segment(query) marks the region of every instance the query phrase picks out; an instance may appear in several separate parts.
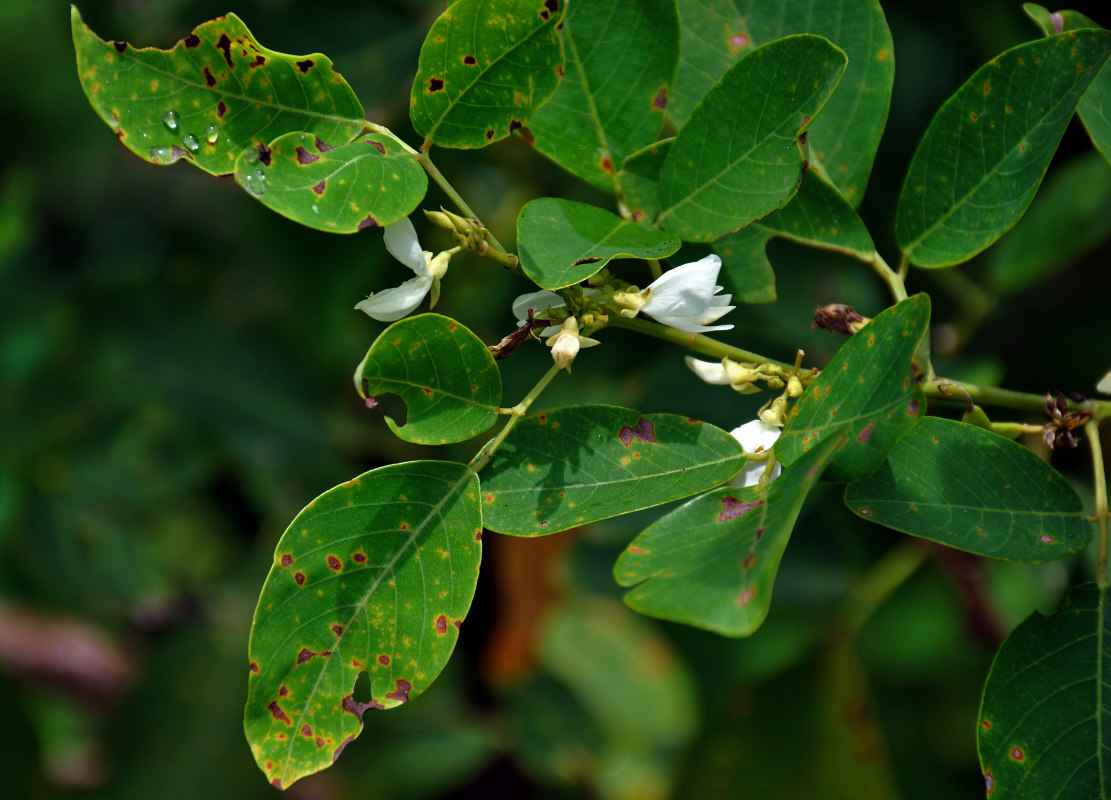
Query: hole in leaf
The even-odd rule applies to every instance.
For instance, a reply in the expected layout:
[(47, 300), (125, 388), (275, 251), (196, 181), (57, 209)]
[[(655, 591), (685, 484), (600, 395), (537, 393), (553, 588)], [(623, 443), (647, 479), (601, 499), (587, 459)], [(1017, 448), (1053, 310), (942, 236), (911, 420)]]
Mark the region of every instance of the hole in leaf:
[(385, 393), (374, 396), (377, 406), (384, 416), (389, 417), (397, 427), (404, 427), (407, 423), (407, 406), (403, 399), (398, 395), (394, 393)]

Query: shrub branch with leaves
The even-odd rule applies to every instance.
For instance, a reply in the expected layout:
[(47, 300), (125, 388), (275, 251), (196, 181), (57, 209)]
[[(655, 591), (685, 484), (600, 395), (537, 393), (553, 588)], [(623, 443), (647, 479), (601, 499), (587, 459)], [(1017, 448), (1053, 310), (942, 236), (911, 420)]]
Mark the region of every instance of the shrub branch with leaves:
[[(1031, 563), (1058, 560), (1099, 540), (1096, 582), (1071, 587), (1058, 614), (1023, 621), (1000, 649), (983, 694), (978, 743), (987, 792), (994, 797), (1106, 796), (1111, 757), (1101, 743), (1111, 704), (1105, 693), (1108, 505), (1098, 428), (1111, 413), (1111, 401), (1026, 394), (937, 376), (930, 358), (931, 299), (906, 290), (912, 267), (936, 270), (967, 262), (1013, 227), (1033, 200), (1069, 121), (1078, 113), (1099, 152), (1111, 157), (1111, 125), (1101, 111), (1111, 87), (1111, 34), (1080, 14), (1025, 7), (1045, 35), (1006, 51), (975, 72), (937, 111), (909, 164), (895, 214), (898, 267), (889, 267), (857, 211), (886, 121), (894, 72), (894, 46), (878, 1), (734, 3), (724, 17), (711, 0), (456, 0), (435, 20), (420, 51), (409, 107), (417, 145), (367, 120), (353, 91), (324, 55), (291, 56), (264, 48), (234, 14), (204, 23), (167, 51), (101, 39), (71, 12), (79, 76), (90, 102), (126, 148), (155, 165), (184, 161), (214, 176), (230, 176), (260, 203), (295, 222), (334, 234), (384, 228), (386, 248), (415, 274), (396, 288), (381, 287), (355, 307), (386, 326), (355, 371), (355, 389), (371, 408), (384, 393), (401, 397), (407, 419), (386, 423), (404, 441), (431, 446), (489, 436), (468, 464), (430, 459), (392, 464), (353, 478), (311, 501), (284, 532), (260, 596), (250, 637), (245, 733), (266, 778), (279, 788), (330, 766), (360, 731), (367, 711), (397, 707), (425, 692), (451, 656), (476, 590), (484, 529), (511, 536), (542, 536), (689, 497), (638, 534), (613, 566), (630, 608), (734, 637), (754, 634), (769, 613), (775, 577), (803, 501), (819, 481), (844, 485), (844, 503), (863, 520), (985, 557)], [(769, 393), (758, 418), (730, 432), (683, 415), (587, 404), (529, 413), (551, 380), (575, 380), (572, 366), (615, 327), (664, 340), (703, 357), (687, 359), (698, 380), (744, 394)], [(845, 254), (875, 270), (893, 303), (870, 321), (843, 304), (820, 309), (815, 323), (848, 336), (828, 365), (809, 366), (802, 352), (783, 362), (726, 343), (738, 306), (775, 299), (774, 275), (764, 248), (775, 237)], [(433, 163), (434, 148), (480, 148), (513, 135), (613, 199), (611, 210), (555, 197), (532, 199), (519, 210), (515, 253), (504, 247)], [(537, 288), (514, 303), (517, 325), (498, 343), (484, 343), (461, 321), (417, 309), (451, 289), (450, 261), (465, 251), (530, 280)], [(1088, 442), (1095, 489), (1091, 513), (1064, 477), (1015, 439), (1037, 435), (1053, 448)], [(536, 386), (512, 406), (504, 403), (499, 360), (536, 357), (542, 347), (553, 362)], [(422, 205), (431, 177), (456, 207), (423, 212), (454, 244), (426, 251), (408, 218)], [(1048, 413), (1044, 426), (989, 418), (981, 406)], [(895, 550), (886, 575), (897, 584), (917, 563)], [(961, 422), (925, 413), (956, 403), (967, 407)], [(877, 584), (850, 628), (890, 591)], [(356, 679), (369, 675), (370, 700), (355, 700)]]

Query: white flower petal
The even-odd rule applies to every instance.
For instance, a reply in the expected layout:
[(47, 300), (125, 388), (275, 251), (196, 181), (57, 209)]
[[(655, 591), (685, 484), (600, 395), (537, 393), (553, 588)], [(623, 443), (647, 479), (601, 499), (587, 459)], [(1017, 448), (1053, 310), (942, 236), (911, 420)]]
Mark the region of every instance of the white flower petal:
[(659, 320), (660, 316), (689, 316), (702, 314), (710, 304), (717, 289), (716, 283), (721, 264), (720, 256), (711, 254), (700, 260), (682, 265), (666, 272), (649, 286), (648, 299), (640, 310)]
[(536, 292), (520, 295), (513, 301), (512, 308), (513, 313), (519, 325), (523, 325), (527, 318), (528, 309), (533, 308), (541, 312), (549, 308), (557, 308), (565, 305), (564, 299), (552, 291), (542, 290)]
[(1111, 395), (1111, 371), (1109, 371), (1099, 381), (1096, 386), (1097, 391), (1106, 395)]
[(699, 319), (682, 316), (662, 316), (656, 313), (653, 318), (663, 324), (691, 333), (703, 333), (707, 332), (732, 329), (735, 326), (731, 324), (708, 326), (699, 324)]
[(433, 277), (429, 267), (432, 254), (423, 250), (419, 243), (414, 226), (409, 219), (406, 217), (384, 227), (384, 241), (388, 251), (399, 261), (411, 269), (418, 277)]
[(392, 322), (402, 318), (414, 310), (421, 302), (429, 290), (433, 282), (432, 277), (418, 276), (406, 281), (399, 286), (376, 293), (357, 304), (355, 308), (362, 311), (374, 319), (385, 322)]
[(697, 359), (690, 356), (686, 356), (685, 361), (689, 368), (703, 381), (712, 385), (730, 385), (730, 381), (722, 362), (708, 362)]
[[(760, 419), (756, 419), (734, 429), (730, 433), (741, 445), (747, 454), (755, 454), (763, 452), (771, 448), (780, 435), (781, 429), (777, 426), (766, 423)], [(765, 461), (747, 463), (743, 470), (730, 481), (730, 485), (740, 488), (757, 484), (766, 467)], [(781, 472), (781, 466), (778, 462), (773, 469), (769, 480), (774, 480)]]

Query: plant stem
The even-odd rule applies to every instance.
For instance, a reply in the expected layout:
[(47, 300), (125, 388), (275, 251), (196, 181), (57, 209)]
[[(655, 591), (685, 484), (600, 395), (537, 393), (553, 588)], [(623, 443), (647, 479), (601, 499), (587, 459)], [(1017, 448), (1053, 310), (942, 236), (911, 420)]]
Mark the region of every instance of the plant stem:
[[(419, 152), (413, 151), (416, 159), (434, 181), (465, 216), (477, 220), (477, 216), (471, 208), (434, 164), (427, 152)], [(508, 253), (491, 231), (488, 238), (492, 249), (487, 254), (511, 271), (520, 272), (517, 256)]]
[(855, 636), (875, 611), (895, 590), (909, 579), (926, 558), (926, 550), (914, 540), (906, 540), (893, 548), (855, 582), (844, 604), (843, 617), (850, 633)]
[[(434, 164), (427, 152), (421, 152), (413, 148), (385, 127), (369, 121), (364, 121), (364, 130), (387, 136), (396, 142), (404, 151), (415, 159), (464, 215), (474, 220), (478, 219), (476, 214)], [(518, 258), (507, 251), (490, 230), (488, 239), (493, 248), (485, 254), (493, 258), (509, 270), (520, 273)]]
[(616, 313), (609, 313), (607, 326), (625, 328), (679, 345), (691, 350), (720, 359), (726, 357), (735, 361), (773, 364), (787, 370), (792, 370), (792, 364), (775, 360), (741, 349), (726, 345), (702, 334), (689, 333), (672, 327), (634, 318), (628, 318)]
[(895, 272), (891, 268), (877, 251), (873, 251), (868, 257), (861, 260), (870, 265), (887, 284), (896, 303), (908, 298), (902, 275)]
[(1108, 551), (1108, 523), (1109, 519), (1107, 486), (1098, 423), (1094, 418), (1085, 423), (1085, 431), (1092, 454), (1096, 520), (1098, 525), (1099, 545), (1096, 570), (1096, 578), (1100, 588), (1105, 591), (1109, 585), (1107, 573)]
[[(932, 399), (960, 401), (1038, 412), (1045, 412), (1046, 396), (993, 387), (980, 386), (966, 382), (951, 380), (939, 376), (926, 381), (922, 386), (927, 398)], [(1081, 403), (1068, 399), (1068, 411), (1091, 410), (1096, 421), (1111, 417), (1111, 401), (1101, 400), (1091, 400)]]
[(484, 445), (468, 465), (471, 472), (477, 473), (484, 468), (518, 422), (527, 412), (529, 408), (556, 375), (561, 371), (561, 367), (553, 365), (548, 371), (519, 403), (509, 410), (510, 418), (501, 429), (496, 436)]

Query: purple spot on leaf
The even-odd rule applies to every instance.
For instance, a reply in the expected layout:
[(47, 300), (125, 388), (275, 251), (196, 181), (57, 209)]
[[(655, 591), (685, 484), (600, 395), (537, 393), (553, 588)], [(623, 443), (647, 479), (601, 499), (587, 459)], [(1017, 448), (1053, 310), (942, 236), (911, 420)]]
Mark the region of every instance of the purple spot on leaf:
[(726, 495), (722, 499), (723, 509), (718, 517), (718, 521), (721, 522), (737, 518), (760, 506), (765, 502), (762, 499), (749, 502), (739, 500), (735, 497)]

